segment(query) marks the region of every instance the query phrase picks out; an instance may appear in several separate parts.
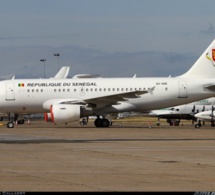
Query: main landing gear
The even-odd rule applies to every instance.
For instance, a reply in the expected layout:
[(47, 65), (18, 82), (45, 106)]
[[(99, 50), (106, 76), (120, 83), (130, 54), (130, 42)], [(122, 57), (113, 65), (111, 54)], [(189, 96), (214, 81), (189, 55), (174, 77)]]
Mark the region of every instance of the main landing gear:
[(195, 123), (195, 128), (200, 128), (202, 125), (200, 119), (196, 125)]
[(25, 120), (22, 118), (22, 114), (19, 119), (19, 115), (18, 114), (14, 114), (14, 117), (11, 117), (9, 114), (9, 122), (7, 124), (7, 128), (14, 128), (14, 124), (24, 124)]
[(111, 125), (111, 121), (107, 120), (109, 119), (102, 118), (102, 119), (98, 117), (97, 118), (94, 122), (94, 125), (97, 127), (109, 127)]
[(213, 120), (211, 120), (211, 127), (215, 127), (215, 121)]

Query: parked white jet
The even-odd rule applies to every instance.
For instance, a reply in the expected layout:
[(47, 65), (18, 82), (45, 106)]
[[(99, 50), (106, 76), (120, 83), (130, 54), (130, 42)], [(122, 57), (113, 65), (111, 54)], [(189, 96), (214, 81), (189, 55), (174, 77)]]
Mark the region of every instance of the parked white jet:
[[(192, 67), (184, 74), (175, 78), (171, 77), (164, 78), (160, 77), (146, 78), (98, 78), (44, 79), (20, 79), (0, 81), (0, 112), (7, 113), (49, 113), (53, 122), (58, 123), (62, 122), (67, 123), (78, 120), (83, 117), (92, 116), (97, 116), (95, 123), (95, 127), (109, 127), (110, 121), (105, 118), (106, 114), (131, 111), (142, 112), (188, 103), (214, 96), (215, 88), (215, 39)], [(7, 127), (14, 127), (13, 122), (9, 122)]]
[(204, 121), (211, 122), (211, 126), (214, 127), (215, 127), (215, 113), (214, 109), (215, 111), (215, 106), (213, 106), (211, 110), (206, 111), (197, 113), (198, 114), (195, 114), (196, 119), (197, 117), (198, 123), (194, 126), (197, 128), (201, 127), (201, 121)]
[(52, 78), (57, 79), (63, 79), (67, 78), (67, 77), (69, 73), (70, 67), (69, 66), (65, 66), (63, 67), (59, 70), (59, 72)]
[(192, 120), (192, 122), (196, 121), (196, 119), (195, 114), (201, 112), (209, 110), (211, 110), (214, 105), (215, 107), (215, 98), (209, 98), (207, 99), (206, 99), (194, 102), (191, 103), (178, 106), (171, 107), (163, 109), (155, 110), (150, 111), (149, 116), (158, 117), (158, 122), (159, 124), (159, 119), (162, 118), (167, 119), (167, 123), (169, 123), (172, 127), (172, 125), (177, 126), (181, 123), (180, 122), (181, 119)]

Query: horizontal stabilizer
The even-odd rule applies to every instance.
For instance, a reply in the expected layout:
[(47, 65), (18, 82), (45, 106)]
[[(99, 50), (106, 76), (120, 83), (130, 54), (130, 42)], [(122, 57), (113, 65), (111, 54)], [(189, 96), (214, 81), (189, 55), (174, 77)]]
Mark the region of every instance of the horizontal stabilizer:
[(213, 84), (214, 85), (210, 85), (204, 86), (205, 89), (210, 91), (215, 92), (215, 85)]

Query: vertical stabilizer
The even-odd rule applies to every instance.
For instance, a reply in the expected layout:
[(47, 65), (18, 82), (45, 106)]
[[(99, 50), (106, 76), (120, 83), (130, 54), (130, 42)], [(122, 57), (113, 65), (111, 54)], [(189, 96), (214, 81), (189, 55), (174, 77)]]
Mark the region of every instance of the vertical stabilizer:
[(54, 79), (63, 79), (67, 78), (67, 77), (69, 73), (70, 67), (68, 66), (64, 66), (64, 68), (63, 66), (55, 76)]
[(188, 71), (184, 74), (179, 76), (180, 77), (189, 77), (206, 78), (215, 78), (215, 40), (213, 40), (213, 41), (205, 51), (200, 57)]

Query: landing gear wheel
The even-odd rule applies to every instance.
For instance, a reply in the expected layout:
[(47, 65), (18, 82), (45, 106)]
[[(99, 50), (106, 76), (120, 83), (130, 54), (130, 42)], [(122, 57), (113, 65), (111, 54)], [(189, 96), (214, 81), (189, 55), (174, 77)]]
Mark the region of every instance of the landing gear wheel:
[(200, 128), (201, 127), (201, 123), (199, 123), (195, 125), (195, 128)]
[(24, 124), (25, 120), (23, 118), (22, 120), (18, 120), (18, 124)]
[(108, 119), (102, 119), (100, 123), (101, 127), (109, 127), (110, 125), (110, 123)]
[(7, 124), (7, 128), (14, 128), (14, 123), (12, 122), (8, 122)]
[(179, 126), (180, 122), (179, 121), (175, 121), (174, 124), (174, 126)]
[(110, 121), (107, 119), (99, 119), (99, 118), (95, 120), (94, 125), (97, 127), (109, 127), (110, 125)]
[(98, 118), (94, 121), (94, 125), (97, 127), (100, 127), (101, 125), (101, 120), (102, 119)]

